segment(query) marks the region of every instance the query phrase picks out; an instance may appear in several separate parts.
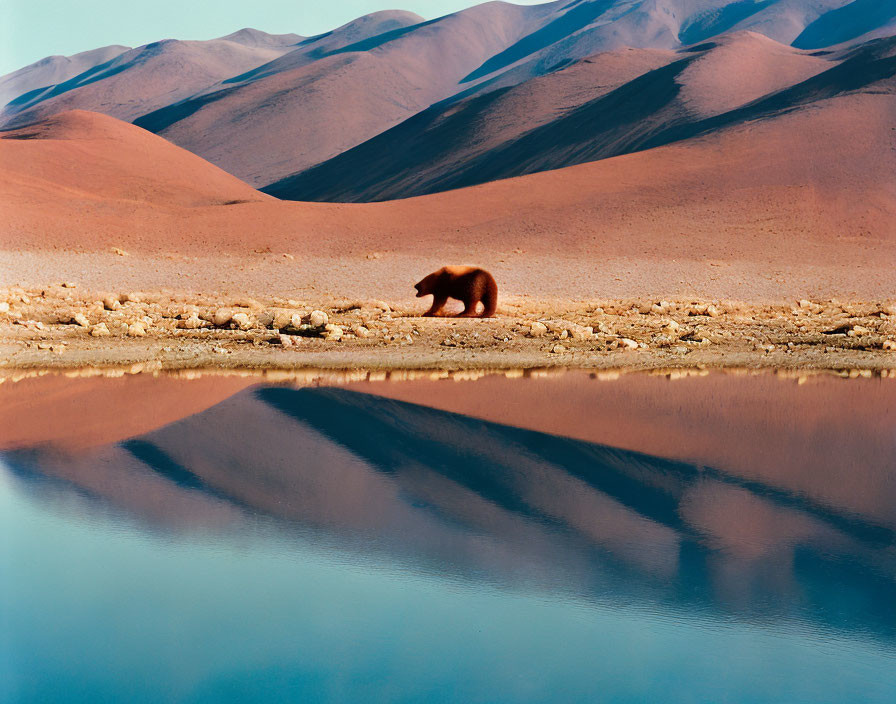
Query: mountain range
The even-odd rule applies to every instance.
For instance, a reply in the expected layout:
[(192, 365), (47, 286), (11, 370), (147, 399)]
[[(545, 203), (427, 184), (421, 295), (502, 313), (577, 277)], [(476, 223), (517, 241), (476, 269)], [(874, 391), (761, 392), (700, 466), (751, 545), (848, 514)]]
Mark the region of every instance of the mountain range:
[(0, 78), (0, 125), (13, 130), (73, 109), (99, 112), (143, 127), (215, 164), (254, 187), (286, 200), (367, 201), (404, 198), (573, 165), (719, 134), (740, 126), (778, 120), (795, 112), (831, 112), (841, 100), (877, 104), (887, 117), (896, 84), (896, 0), (562, 0), (528, 7), (493, 1), (429, 21), (403, 10), (372, 13), (319, 36), (273, 35), (248, 28), (210, 41), (161, 40), (138, 48), (110, 46), (67, 57), (52, 56)]

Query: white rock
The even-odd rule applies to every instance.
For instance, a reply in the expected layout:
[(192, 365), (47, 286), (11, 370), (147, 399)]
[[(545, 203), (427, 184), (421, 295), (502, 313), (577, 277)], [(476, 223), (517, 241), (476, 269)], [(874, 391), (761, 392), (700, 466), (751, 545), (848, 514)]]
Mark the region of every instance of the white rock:
[(551, 348), (551, 352), (555, 354), (561, 354), (567, 351), (566, 347), (560, 344), (556, 344)]
[(272, 329), (279, 330), (286, 328), (291, 324), (292, 314), (288, 311), (278, 311), (274, 316), (271, 325)]
[(212, 321), (216, 327), (222, 327), (230, 323), (233, 317), (233, 314), (231, 310), (224, 308), (220, 308), (215, 311), (212, 317)]
[(105, 310), (114, 311), (121, 309), (121, 304), (117, 297), (111, 296), (107, 296), (103, 298), (102, 303)]
[(294, 328), (299, 328), (303, 323), (303, 316), (300, 314), (292, 314), (290, 320), (290, 325)]
[(83, 327), (89, 327), (90, 323), (87, 317), (83, 313), (79, 312), (72, 317), (72, 321), (79, 325)]
[(140, 322), (135, 322), (130, 324), (127, 328), (127, 335), (133, 337), (141, 337), (146, 336), (146, 331), (144, 325)]
[(628, 338), (622, 338), (618, 341), (621, 347), (626, 350), (633, 350), (638, 349), (639, 345), (638, 342)]
[(888, 339), (884, 341), (882, 346), (884, 350), (891, 351), (896, 350), (896, 341)]
[(318, 328), (326, 326), (329, 319), (327, 313), (319, 310), (313, 310), (309, 316), (309, 322), (311, 326)]
[(90, 335), (96, 337), (109, 336), (111, 334), (107, 327), (105, 323), (100, 323), (90, 328)]
[(547, 326), (545, 324), (538, 321), (532, 322), (529, 327), (529, 333), (528, 333), (530, 337), (540, 337), (546, 334), (548, 330)]
[(4, 301), (5, 302), (0, 302), (0, 313), (5, 313), (9, 312), (10, 308), (10, 304), (8, 302)]
[(195, 329), (203, 327), (204, 320), (203, 322), (195, 313), (195, 312), (185, 319), (181, 320), (178, 324), (178, 327), (184, 329)]
[(360, 338), (365, 338), (369, 337), (370, 333), (369, 329), (362, 325), (357, 324), (352, 326), (351, 331), (354, 335)]
[(237, 325), (239, 329), (245, 331), (251, 329), (253, 323), (249, 315), (241, 312), (233, 314), (231, 321)]
[(324, 337), (328, 340), (337, 341), (341, 340), (343, 335), (343, 331), (341, 327), (337, 325), (333, 324), (327, 324), (325, 327), (326, 332)]

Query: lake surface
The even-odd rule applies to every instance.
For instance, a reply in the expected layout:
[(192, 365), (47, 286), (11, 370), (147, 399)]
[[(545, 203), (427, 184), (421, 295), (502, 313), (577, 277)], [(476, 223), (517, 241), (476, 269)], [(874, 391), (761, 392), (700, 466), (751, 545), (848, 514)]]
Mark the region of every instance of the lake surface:
[(263, 385), (246, 378), (207, 378), (191, 381), (137, 376), (118, 379), (45, 377), (0, 386), (0, 702), (896, 702), (896, 380), (709, 375), (677, 380), (635, 375), (608, 382), (572, 372), (555, 378), (360, 383), (328, 389)]

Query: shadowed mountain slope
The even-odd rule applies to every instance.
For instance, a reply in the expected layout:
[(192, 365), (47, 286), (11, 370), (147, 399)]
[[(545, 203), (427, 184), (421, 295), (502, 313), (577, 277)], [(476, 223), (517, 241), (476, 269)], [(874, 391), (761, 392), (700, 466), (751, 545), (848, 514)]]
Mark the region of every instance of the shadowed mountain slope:
[(223, 85), (219, 91), (197, 96), (140, 118), (136, 123), (188, 149), (258, 187), (339, 154), (456, 92), (459, 79), (484, 59), (516, 38), (537, 20), (543, 10), (493, 2), (432, 21), (408, 24), (418, 18), (412, 15), (388, 13), (382, 26), (402, 25), (377, 36), (347, 45), (335, 34), (307, 42), (288, 55)]
[[(431, 109), (437, 111), (410, 125), (409, 133), (366, 153), (382, 176), (385, 157), (374, 152), (384, 145), (397, 154), (381, 193), (356, 196), (370, 199), (426, 192), (482, 180), (442, 173), (456, 169), (481, 170), (475, 159), (530, 130), (599, 98), (608, 86), (617, 86), (660, 65), (644, 65), (644, 52), (673, 52), (697, 43), (708, 57), (686, 74), (658, 74), (658, 81), (684, 86), (680, 100), (674, 100), (675, 85), (639, 85), (647, 105), (634, 105), (634, 118), (646, 119), (650, 131), (688, 116), (668, 114), (645, 116), (644, 110), (664, 99), (701, 117), (733, 108), (807, 78), (824, 58), (786, 49), (793, 42), (798, 48), (846, 47), (896, 32), (893, 1), (849, 0), (561, 0), (527, 7), (492, 1), (428, 21), (410, 12), (388, 10), (364, 16), (331, 31), (305, 39), (293, 34), (271, 35), (249, 28), (206, 42), (165, 40), (114, 55), (111, 48), (63, 60), (57, 56), (4, 78), (11, 97), (0, 118), (8, 126), (20, 126), (68, 109), (88, 109), (132, 121), (199, 155), (254, 186), (264, 186), (322, 164)], [(601, 64), (590, 67), (593, 93), (568, 87), (569, 76), (547, 91), (543, 82), (507, 97), (492, 95), (480, 116), (464, 100), (553, 75), (585, 59)], [(591, 156), (555, 159), (533, 154), (542, 169), (636, 149), (639, 136), (609, 136), (604, 148), (582, 150)], [(432, 129), (435, 122), (454, 145), (437, 154), (416, 131)], [(464, 119), (498, 121), (505, 140), (462, 124)], [(618, 126), (633, 96), (620, 95), (610, 122)], [(445, 121), (445, 102), (460, 102), (462, 114)], [(750, 31), (751, 40), (733, 44), (721, 35)], [(586, 138), (601, 141), (600, 128), (585, 126)], [(407, 171), (418, 172), (421, 183), (409, 189)], [(534, 111), (519, 105), (526, 95), (533, 96)], [(509, 169), (497, 173), (528, 173), (532, 168)], [(320, 198), (333, 190), (331, 183), (322, 185)], [(343, 200), (359, 189), (348, 183)], [(619, 66), (619, 57), (631, 58), (631, 67)], [(600, 119), (614, 106), (604, 102)], [(618, 60), (588, 58), (610, 54)]]
[[(606, 54), (518, 86), (431, 108), (364, 144), (310, 170), (294, 175), (262, 190), (278, 197), (300, 200), (347, 201), (384, 200), (424, 194), (596, 160), (647, 149), (793, 109), (849, 91), (894, 92), (896, 39), (877, 40), (845, 54), (819, 58), (778, 44), (758, 35), (749, 33), (730, 36), (702, 48), (674, 53), (627, 52), (621, 55), (630, 69), (640, 60), (641, 75), (608, 91), (595, 80), (608, 72)], [(726, 78), (745, 64), (752, 69), (736, 83)]]
[(164, 40), (126, 51), (46, 90), (34, 92), (15, 101), (4, 109), (2, 118), (7, 127), (22, 125), (70, 109), (98, 111), (120, 119), (132, 120), (144, 114), (192, 95), (220, 81), (267, 62), (289, 50), (295, 35), (268, 36), (264, 41), (257, 32), (248, 43), (245, 35), (238, 33), (236, 39), (218, 39), (206, 41)]
[(42, 94), (50, 92), (53, 86), (67, 81), (98, 65), (105, 64), (131, 48), (129, 47), (114, 45), (66, 56), (50, 56), (4, 76), (0, 80), (0, 107), (20, 97), (23, 102), (30, 102)]

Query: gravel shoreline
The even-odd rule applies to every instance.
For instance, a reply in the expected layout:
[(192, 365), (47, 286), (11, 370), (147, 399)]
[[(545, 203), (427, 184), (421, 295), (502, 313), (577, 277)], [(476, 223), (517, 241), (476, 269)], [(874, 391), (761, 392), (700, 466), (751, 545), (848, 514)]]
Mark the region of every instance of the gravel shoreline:
[(670, 370), (725, 368), (853, 372), (885, 376), (896, 373), (896, 303), (889, 301), (800, 300), (785, 304), (690, 299), (678, 300), (628, 299), (584, 301), (504, 300), (497, 317), (489, 319), (419, 318), (419, 304), (366, 300), (300, 300), (151, 291), (120, 293), (86, 290), (64, 282), (46, 287), (0, 291), (0, 370), (82, 369), (203, 370), (318, 370), (372, 372), (548, 369), (552, 368)]

